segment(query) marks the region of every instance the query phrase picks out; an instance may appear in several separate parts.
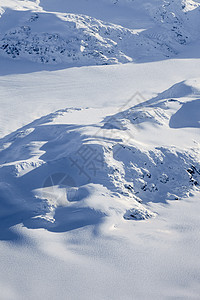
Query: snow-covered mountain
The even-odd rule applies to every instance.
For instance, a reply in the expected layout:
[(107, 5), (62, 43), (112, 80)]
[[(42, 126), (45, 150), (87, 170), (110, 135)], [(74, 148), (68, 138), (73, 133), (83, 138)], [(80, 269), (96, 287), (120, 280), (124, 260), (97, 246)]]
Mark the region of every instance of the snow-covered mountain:
[[(110, 5), (115, 6), (120, 10), (122, 5), (130, 6), (133, 12), (133, 19), (140, 9), (141, 18), (148, 13), (149, 19), (151, 18), (152, 22), (151, 26), (141, 29), (135, 28), (126, 28), (116, 24), (108, 23), (86, 15), (74, 14), (68, 12), (64, 13), (46, 11), (41, 7), (39, 2), (23, 1), (13, 7), (13, 1), (7, 3), (7, 8), (2, 5), (1, 12), (0, 26), (1, 30), (0, 39), (0, 54), (14, 59), (23, 58), (36, 62), (53, 64), (60, 63), (65, 63), (71, 66), (124, 63), (133, 61), (137, 62), (148, 61), (173, 57), (185, 49), (183, 46), (193, 42), (198, 38), (200, 25), (199, 16), (200, 12), (199, 3), (192, 1), (152, 1), (152, 3), (135, 1), (111, 1)], [(65, 9), (67, 10), (68, 2), (66, 2)], [(86, 1), (85, 6), (90, 5)], [(14, 19), (14, 23), (10, 21)]]
[[(145, 219), (156, 215), (141, 205), (151, 202), (159, 202), (163, 203), (169, 200), (176, 200), (186, 197), (195, 190), (199, 190), (200, 180), (200, 161), (199, 136), (200, 118), (199, 114), (200, 104), (198, 97), (200, 93), (200, 80), (196, 79), (191, 81), (179, 83), (151, 100), (132, 106), (113, 115), (105, 117), (98, 123), (79, 124), (79, 120), (83, 120), (91, 114), (99, 114), (98, 109), (63, 109), (41, 118), (9, 135), (1, 140), (0, 176), (2, 183), (1, 193), (6, 194), (10, 184), (13, 193), (24, 200), (25, 207), (40, 221), (47, 220), (46, 226), (57, 226), (56, 210), (63, 206), (72, 209), (88, 207), (95, 209), (106, 216), (112, 213), (135, 219)], [(101, 207), (88, 205), (87, 200), (89, 195), (98, 191), (100, 186), (104, 187), (104, 195), (101, 200)], [(112, 210), (108, 210), (107, 197), (116, 199), (110, 203)], [(59, 219), (59, 226), (65, 226), (66, 214), (63, 220)], [(77, 119), (77, 123), (72, 126), (68, 120), (70, 115), (70, 119)], [(49, 213), (55, 222), (49, 223)], [(32, 197), (31, 203), (35, 203), (32, 208), (29, 203)], [(95, 216), (87, 216), (88, 220)]]

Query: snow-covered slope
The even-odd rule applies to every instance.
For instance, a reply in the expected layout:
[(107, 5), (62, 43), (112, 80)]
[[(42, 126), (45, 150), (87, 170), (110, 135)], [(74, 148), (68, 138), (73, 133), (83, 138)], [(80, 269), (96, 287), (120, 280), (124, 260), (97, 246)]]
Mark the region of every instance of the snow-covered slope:
[[(131, 9), (137, 8), (134, 15), (137, 15), (138, 6), (140, 7), (142, 20), (142, 10), (145, 17), (148, 12), (153, 21), (153, 26), (144, 28), (141, 32), (134, 28), (127, 28), (102, 21), (85, 15), (65, 13), (45, 12), (38, 3), (15, 1), (16, 5), (13, 10), (13, 1), (4, 3), (1, 13), (0, 26), (1, 30), (0, 39), (0, 54), (8, 56), (14, 59), (19, 58), (23, 58), (37, 62), (54, 64), (63, 62), (70, 66), (123, 63), (134, 61), (149, 61), (168, 58), (176, 55), (181, 51), (183, 51), (182, 46), (195, 41), (198, 38), (200, 25), (199, 16), (200, 11), (198, 2), (191, 1), (184, 4), (180, 1), (175, 2), (157, 1), (150, 3), (129, 2), (125, 5), (134, 5)], [(113, 3), (120, 10), (121, 4)], [(15, 20), (14, 23), (9, 20)]]
[[(125, 0), (45, 0), (38, 1), (0, 0), (0, 209), (0, 253), (1, 257), (0, 300), (32, 300), (101, 299), (149, 300), (190, 299), (199, 300), (200, 290), (199, 280), (200, 174), (200, 116), (199, 1)], [(93, 66), (110, 63), (110, 66)]]
[[(85, 208), (94, 210), (94, 214), (105, 216), (116, 215), (120, 218), (146, 219), (156, 215), (142, 205), (151, 202), (162, 202), (187, 197), (190, 193), (199, 188), (200, 182), (200, 163), (199, 134), (200, 120), (199, 116), (200, 102), (196, 96), (200, 94), (200, 79), (177, 84), (156, 98), (136, 105), (113, 115), (104, 117), (99, 123), (81, 123), (91, 115), (99, 114), (98, 109), (64, 109), (41, 118), (9, 135), (1, 140), (0, 178), (2, 183), (1, 194), (8, 195), (11, 202), (14, 195), (22, 200), (13, 200), (18, 208), (27, 210), (31, 217), (27, 222), (31, 222), (34, 216), (35, 226), (43, 226), (47, 228), (61, 228), (66, 226), (66, 216), (70, 219), (71, 209)], [(104, 191), (101, 202), (92, 204), (88, 199), (100, 190)], [(66, 213), (64, 219), (57, 219), (57, 210), (61, 207), (66, 207)], [(181, 84), (183, 93), (185, 85), (187, 92), (177, 99)], [(94, 215), (89, 213), (87, 217), (87, 222), (93, 222)], [(71, 119), (77, 119), (76, 124), (71, 124)], [(41, 219), (46, 221), (46, 225), (41, 225)], [(2, 210), (5, 217), (5, 209), (3, 204)], [(114, 199), (107, 203), (109, 197)], [(177, 97), (172, 99), (169, 95)], [(107, 206), (111, 205), (112, 209)]]
[[(82, 299), (133, 299), (133, 281), (134, 283), (134, 298), (139, 299), (198, 299), (199, 295), (199, 239), (199, 146), (200, 142), (199, 127), (199, 59), (173, 60), (141, 64), (76, 68), (50, 72), (40, 72), (24, 74), (24, 68), (30, 72), (33, 65), (26, 62), (12, 61), (8, 64), (10, 76), (0, 76), (0, 128), (1, 132), (0, 149), (0, 233), (1, 273), (0, 286), (3, 299), (19, 300), (26, 299)], [(138, 90), (142, 92), (143, 96), (134, 92)], [(7, 61), (0, 60), (6, 65)]]

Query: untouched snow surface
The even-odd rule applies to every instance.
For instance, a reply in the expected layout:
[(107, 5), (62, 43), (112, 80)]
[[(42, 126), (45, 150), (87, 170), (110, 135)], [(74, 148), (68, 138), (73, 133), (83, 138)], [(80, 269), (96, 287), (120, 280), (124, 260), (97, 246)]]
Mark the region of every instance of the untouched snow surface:
[[(0, 300), (46, 299), (126, 299), (142, 300), (161, 299), (199, 299), (200, 291), (199, 235), (200, 219), (200, 67), (198, 34), (199, 30), (199, 1), (138, 1), (125, 0), (25, 1), (8, 0), (0, 2), (0, 164), (0, 251), (1, 257)], [(88, 66), (97, 64), (112, 64), (109, 66)]]

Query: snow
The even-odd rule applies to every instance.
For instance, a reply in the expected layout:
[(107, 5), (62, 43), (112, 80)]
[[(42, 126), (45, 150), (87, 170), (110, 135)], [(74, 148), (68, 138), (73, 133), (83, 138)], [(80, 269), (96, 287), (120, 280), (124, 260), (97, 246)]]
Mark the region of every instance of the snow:
[[(131, 1), (127, 0), (75, 1), (0, 1), (2, 7), (0, 48), (3, 41), (18, 47), (12, 54), (19, 52), (19, 58), (12, 57), (1, 51), (0, 60), (0, 249), (1, 256), (0, 298), (13, 300), (36, 299), (199, 299), (199, 231), (200, 139), (200, 70), (198, 30), (199, 1)], [(58, 54), (57, 45), (64, 46), (72, 31), (76, 39), (70, 43), (77, 59), (68, 59), (67, 52), (63, 55)], [(102, 51), (103, 59), (86, 55), (84, 42), (91, 35), (90, 50)], [(163, 40), (174, 50), (167, 58)], [(37, 55), (29, 50), (37, 44), (41, 48)], [(161, 46), (156, 50), (152, 49), (157, 41)], [(111, 56), (106, 50), (111, 47), (114, 51)], [(142, 41), (143, 45), (135, 46), (137, 40)], [(182, 43), (185, 34), (190, 40)], [(109, 38), (104, 35), (108, 29), (110, 33)], [(48, 43), (50, 35), (54, 42)], [(177, 25), (175, 32), (170, 30)], [(122, 39), (116, 40), (119, 33)], [(41, 57), (48, 61), (41, 62)]]
[[(145, 28), (134, 28), (134, 24), (129, 28), (111, 23), (104, 22), (100, 20), (86, 15), (69, 13), (46, 11), (37, 3), (30, 1), (22, 1), (20, 7), (17, 1), (10, 1), (1, 4), (3, 9), (1, 13), (0, 24), (4, 32), (0, 34), (0, 54), (7, 56), (13, 59), (25, 59), (46, 64), (66, 63), (69, 66), (74, 66), (97, 65), (127, 63), (132, 61), (139, 62), (161, 60), (176, 56), (178, 54), (184, 52), (185, 46), (189, 44), (194, 43), (198, 40), (199, 26), (199, 13), (200, 9), (199, 4), (192, 2), (186, 5), (179, 1), (175, 3), (156, 1), (149, 3), (138, 4), (138, 2), (134, 3), (133, 9), (136, 16), (140, 10), (149, 14), (149, 19), (154, 19), (153, 24), (144, 24)], [(121, 8), (120, 4), (116, 3), (119, 12)], [(89, 6), (89, 2), (83, 6)]]
[(199, 113), (200, 105), (200, 100), (198, 99), (199, 100), (194, 100), (190, 102), (188, 102), (182, 105), (182, 106), (171, 119), (170, 122), (170, 126), (173, 128), (177, 128), (192, 127), (199, 128), (200, 126), (200, 117)]

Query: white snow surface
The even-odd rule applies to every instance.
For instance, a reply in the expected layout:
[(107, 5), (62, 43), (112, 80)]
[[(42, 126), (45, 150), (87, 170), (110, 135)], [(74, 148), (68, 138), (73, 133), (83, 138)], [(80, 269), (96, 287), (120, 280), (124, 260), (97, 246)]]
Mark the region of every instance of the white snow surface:
[(199, 1), (124, 0), (34, 1), (1, 0), (0, 5), (0, 232), (1, 273), (0, 278), (0, 298), (13, 300), (34, 299), (128, 299), (141, 300), (162, 299), (199, 299), (200, 291), (199, 234), (200, 188), (200, 112), (199, 6)]

